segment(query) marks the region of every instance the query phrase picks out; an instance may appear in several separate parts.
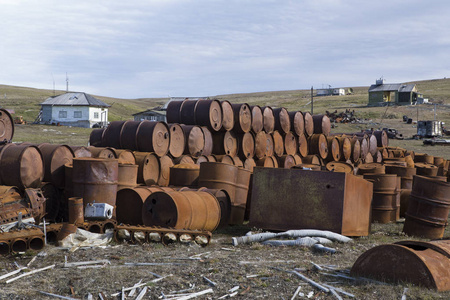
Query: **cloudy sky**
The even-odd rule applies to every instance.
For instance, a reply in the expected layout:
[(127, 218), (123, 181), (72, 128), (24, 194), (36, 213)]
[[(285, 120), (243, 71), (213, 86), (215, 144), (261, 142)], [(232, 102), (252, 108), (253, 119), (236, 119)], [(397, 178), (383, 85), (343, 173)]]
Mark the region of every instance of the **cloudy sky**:
[(302, 89), (327, 87), (368, 86), (381, 76), (393, 83), (450, 76), (450, 2), (446, 0), (412, 1), (403, 0), (377, 1), (341, 0), (136, 0), (129, 1), (103, 0), (90, 1), (80, 0), (0, 0), (0, 84), (52, 89), (54, 81), (57, 89), (64, 90), (66, 86), (66, 71), (69, 78), (69, 89), (104, 96), (128, 98), (180, 96), (211, 96), (223, 94)]

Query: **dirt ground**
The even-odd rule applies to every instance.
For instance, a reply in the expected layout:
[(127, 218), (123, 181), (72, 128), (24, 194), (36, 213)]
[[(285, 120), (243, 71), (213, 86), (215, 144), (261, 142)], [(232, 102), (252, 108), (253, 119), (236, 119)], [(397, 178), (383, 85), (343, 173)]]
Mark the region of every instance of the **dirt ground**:
[[(196, 299), (216, 299), (230, 293), (227, 291), (238, 285), (236, 299), (291, 299), (299, 285), (304, 296), (298, 299), (327, 299), (336, 299), (333, 295), (322, 292), (299, 279), (296, 275), (286, 272), (298, 268), (300, 273), (320, 283), (329, 284), (355, 295), (356, 299), (400, 299), (407, 287), (406, 299), (450, 299), (450, 292), (437, 292), (407, 284), (388, 284), (361, 280), (351, 280), (331, 276), (337, 274), (348, 275), (349, 270), (360, 255), (376, 245), (410, 239), (401, 232), (403, 224), (373, 224), (371, 234), (367, 237), (356, 238), (349, 244), (336, 243), (331, 246), (338, 251), (334, 254), (317, 253), (306, 247), (275, 247), (257, 243), (245, 245), (232, 246), (231, 237), (244, 235), (250, 228), (243, 226), (228, 227), (215, 233), (209, 246), (201, 247), (194, 243), (184, 244), (177, 243), (166, 246), (159, 243), (135, 245), (113, 243), (103, 248), (82, 248), (72, 252), (68, 250), (49, 245), (38, 253), (30, 251), (24, 254), (0, 258), (0, 276), (16, 269), (15, 262), (20, 266), (25, 266), (36, 256), (35, 260), (30, 264), (30, 269), (36, 269), (55, 264), (54, 268), (5, 284), (6, 279), (0, 280), (0, 299), (57, 299), (41, 294), (39, 291), (85, 300), (90, 292), (94, 299), (99, 299), (99, 293), (104, 293), (106, 299), (120, 299), (120, 296), (111, 296), (121, 291), (121, 287), (130, 287), (142, 280), (149, 289), (143, 299), (162, 299), (164, 294), (169, 299), (169, 294), (179, 291), (196, 292), (210, 289), (214, 291)], [(107, 260), (111, 263), (99, 268), (63, 268), (65, 259), (69, 262), (100, 260)], [(330, 268), (326, 271), (318, 271), (312, 263)], [(145, 263), (154, 265), (132, 266), (127, 263)], [(210, 286), (204, 277), (214, 282), (217, 286)], [(151, 282), (159, 276), (165, 277), (157, 282)], [(448, 228), (444, 236), (450, 237)], [(344, 300), (351, 297), (341, 295)], [(125, 299), (135, 299), (136, 295)]]

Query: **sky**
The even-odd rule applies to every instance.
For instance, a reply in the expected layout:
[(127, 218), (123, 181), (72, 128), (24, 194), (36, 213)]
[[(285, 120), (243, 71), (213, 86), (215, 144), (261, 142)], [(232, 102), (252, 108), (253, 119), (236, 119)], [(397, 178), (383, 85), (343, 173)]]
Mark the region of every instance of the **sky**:
[(450, 77), (450, 0), (392, 0), (388, 1), (332, 0), (137, 0), (130, 1), (102, 0), (91, 1), (79, 0), (0, 0), (0, 84), (49, 89), (66, 90), (66, 73), (69, 79), (69, 90), (119, 98), (188, 97), (211, 96), (228, 94), (332, 87), (368, 86), (381, 77), (390, 83)]

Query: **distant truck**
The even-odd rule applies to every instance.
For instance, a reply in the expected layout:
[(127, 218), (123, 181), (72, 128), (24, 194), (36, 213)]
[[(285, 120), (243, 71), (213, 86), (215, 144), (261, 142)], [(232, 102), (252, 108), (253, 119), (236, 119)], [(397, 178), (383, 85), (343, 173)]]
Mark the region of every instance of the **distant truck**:
[(16, 116), (18, 117), (14, 117), (14, 124), (26, 124), (26, 122), (23, 118), (23, 116)]

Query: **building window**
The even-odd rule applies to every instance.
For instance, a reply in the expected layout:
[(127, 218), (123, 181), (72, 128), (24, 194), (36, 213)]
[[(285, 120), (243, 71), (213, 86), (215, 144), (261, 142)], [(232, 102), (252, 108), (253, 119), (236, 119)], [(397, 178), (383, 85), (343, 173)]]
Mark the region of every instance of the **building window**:
[(74, 111), (74, 118), (82, 118), (82, 111)]
[(67, 118), (67, 111), (59, 111), (59, 118)]
[(99, 113), (98, 112), (94, 112), (94, 119), (98, 119), (99, 117)]

